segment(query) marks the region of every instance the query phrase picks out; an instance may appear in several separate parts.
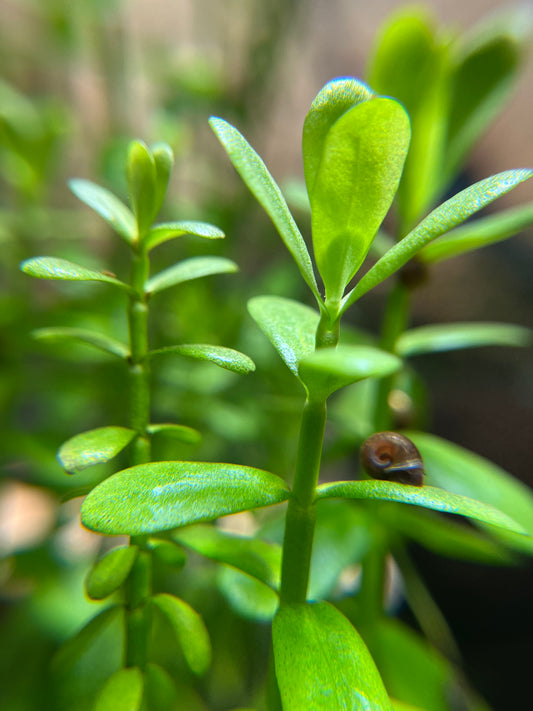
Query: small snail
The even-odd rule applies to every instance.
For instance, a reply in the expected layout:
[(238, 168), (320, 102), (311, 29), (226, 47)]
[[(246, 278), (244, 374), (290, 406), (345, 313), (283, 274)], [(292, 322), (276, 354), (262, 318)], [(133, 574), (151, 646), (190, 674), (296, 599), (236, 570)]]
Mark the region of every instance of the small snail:
[(376, 479), (385, 480), (416, 486), (423, 486), (424, 466), (421, 455), (413, 442), (403, 435), (395, 432), (381, 432), (373, 435), (364, 442), (361, 448), (360, 457), (363, 468), (367, 474)]

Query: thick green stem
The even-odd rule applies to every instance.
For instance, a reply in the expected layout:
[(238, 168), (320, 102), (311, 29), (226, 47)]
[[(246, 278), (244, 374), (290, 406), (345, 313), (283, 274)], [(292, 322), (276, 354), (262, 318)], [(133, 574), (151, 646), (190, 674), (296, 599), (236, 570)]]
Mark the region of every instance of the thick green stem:
[[(383, 530), (376, 524), (373, 533), (373, 542), (362, 562), (362, 582), (358, 597), (360, 607), (364, 612), (364, 624), (370, 626), (380, 619), (383, 612), (385, 592), (385, 576), (387, 549), (387, 544)], [(376, 512), (378, 507), (372, 507)]]
[[(147, 662), (147, 653), (150, 624), (150, 611), (149, 602), (152, 591), (152, 563), (150, 551), (141, 550), (138, 556), (128, 579), (127, 588), (126, 621), (126, 636), (127, 642), (125, 652), (125, 666), (136, 666), (143, 670)], [(141, 543), (140, 539), (136, 541), (137, 545)]]

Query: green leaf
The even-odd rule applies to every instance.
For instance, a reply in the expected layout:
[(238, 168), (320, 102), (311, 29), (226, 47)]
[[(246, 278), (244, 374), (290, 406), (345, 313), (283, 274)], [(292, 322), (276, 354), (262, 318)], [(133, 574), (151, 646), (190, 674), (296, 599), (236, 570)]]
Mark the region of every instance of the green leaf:
[(137, 224), (139, 237), (143, 237), (150, 227), (159, 208), (156, 196), (156, 166), (153, 155), (148, 147), (144, 142), (136, 140), (130, 144), (126, 171), (130, 198)]
[(148, 547), (155, 557), (160, 560), (163, 564), (177, 568), (182, 568), (186, 562), (186, 555), (182, 548), (173, 542), (163, 539), (156, 539), (152, 538), (148, 540)]
[(435, 209), (404, 238), (386, 253), (362, 278), (350, 293), (343, 299), (341, 313), (363, 295), (383, 281), (409, 261), (413, 257), (428, 243), (462, 222), (499, 197), (533, 176), (533, 170), (522, 169), (506, 171), (492, 176), (476, 183), (457, 194)]
[(402, 226), (414, 224), (432, 200), (439, 185), (443, 156), (448, 104), (448, 89), (446, 73), (448, 62), (448, 45), (438, 39), (423, 7), (410, 7), (394, 13), (381, 32), (368, 74), (368, 80), (373, 89), (383, 95), (392, 96), (403, 103), (411, 120), (412, 138), (398, 193), (398, 205)]
[(237, 569), (227, 566), (222, 566), (217, 570), (216, 581), (218, 589), (238, 615), (247, 619), (262, 623), (271, 622), (279, 605), (279, 599), (277, 593), (256, 578), (244, 573)]
[(129, 208), (113, 194), (106, 189), (90, 181), (82, 179), (73, 179), (69, 181), (69, 186), (72, 192), (84, 203), (90, 207), (95, 211), (122, 237), (130, 244), (134, 242), (136, 235), (135, 217)]
[(220, 239), (225, 237), (224, 232), (218, 228), (208, 223), (188, 221), (161, 223), (153, 226), (143, 241), (143, 248), (148, 251), (165, 242), (180, 236), (189, 235), (197, 236), (209, 239)]
[(304, 240), (292, 216), (279, 187), (274, 180), (260, 157), (237, 130), (223, 119), (212, 117), (209, 121), (211, 127), (228, 154), (233, 165), (249, 189), (268, 214), (297, 265), (304, 279), (317, 299), (321, 298), (318, 290), (310, 256)]
[(21, 263), (20, 267), (23, 272), (33, 277), (45, 279), (75, 281), (99, 281), (113, 284), (131, 292), (131, 287), (114, 277), (107, 274), (78, 265), (66, 260), (52, 257), (41, 256), (26, 260)]
[(142, 672), (138, 667), (128, 667), (120, 669), (111, 676), (102, 689), (94, 706), (94, 711), (140, 711), (142, 702), (144, 681)]
[(127, 428), (111, 426), (99, 428), (76, 435), (65, 442), (60, 448), (57, 455), (59, 461), (68, 473), (75, 473), (91, 466), (109, 461), (124, 449), (136, 435), (135, 431)]
[(249, 313), (263, 332), (267, 336), (291, 371), (299, 378), (298, 367), (301, 360), (313, 352), (315, 347), (315, 336), (320, 317), (316, 311), (307, 306), (293, 300), (275, 296), (258, 296), (249, 300), (247, 305)]
[(328, 603), (323, 602), (315, 604), (300, 604), (282, 605), (276, 615), (273, 625), (273, 642), (276, 674), (284, 711), (362, 711), (391, 711), (391, 705), (377, 669), (362, 639), (350, 623), (341, 613)]
[(155, 213), (157, 214), (163, 203), (165, 196), (170, 176), (174, 162), (174, 156), (171, 148), (167, 143), (159, 142), (149, 147), (153, 157), (155, 165), (155, 182), (154, 199)]
[(166, 671), (158, 665), (149, 662), (146, 667), (144, 686), (144, 693), (148, 711), (176, 711), (179, 707), (176, 688), (172, 679)]
[(255, 364), (248, 356), (230, 348), (205, 344), (185, 344), (181, 345), (171, 346), (156, 350), (151, 352), (151, 356), (155, 355), (174, 354), (209, 362), (230, 371), (242, 374), (246, 374), (255, 370)]
[[(533, 493), (528, 487), (487, 459), (438, 437), (421, 432), (407, 432), (406, 435), (415, 443), (422, 455), (428, 476), (428, 481), (458, 495), (468, 496), (495, 507), (506, 514), (527, 530), (533, 536)], [(517, 546), (533, 552), (533, 540), (521, 536), (511, 539)]]
[(340, 345), (335, 348), (322, 348), (313, 352), (302, 360), (299, 365), (299, 376), (311, 395), (317, 399), (325, 399), (334, 392), (347, 385), (358, 382), (369, 377), (382, 377), (392, 374), (401, 368), (402, 364), (401, 360), (389, 353), (370, 346), (356, 346)]
[(326, 301), (339, 302), (346, 286), (362, 264), (372, 241), (388, 211), (398, 187), (409, 143), (410, 133), (409, 119), (403, 107), (393, 99), (374, 98), (355, 106), (341, 116), (328, 131), (313, 186), (308, 186), (312, 212), (312, 235), (316, 263), (325, 285)]
[(160, 434), (158, 433), (169, 435), (183, 442), (191, 444), (197, 444), (201, 442), (202, 436), (198, 430), (187, 426), (170, 423), (159, 423), (148, 425), (147, 430), (149, 434)]
[(246, 510), (276, 504), (286, 500), (291, 492), (281, 478), (266, 471), (232, 464), (191, 462), (160, 462), (136, 466), (113, 475), (96, 486), (84, 501), (82, 508), (82, 522), (87, 528), (110, 535), (128, 534), (133, 535), (148, 534), (209, 520)]
[(422, 249), (418, 256), (424, 263), (436, 263), (480, 248), (509, 238), (519, 233), (533, 224), (533, 202), (527, 205), (508, 209), (492, 215), (469, 222), (462, 226), (452, 230), (444, 236), (437, 239)]
[(238, 271), (238, 267), (236, 263), (226, 258), (211, 256), (212, 257), (193, 257), (182, 261), (156, 274), (148, 279), (145, 284), (145, 291), (147, 294), (157, 292), (184, 282), (211, 275), (227, 273), (233, 273)]
[(195, 610), (182, 600), (169, 594), (158, 594), (152, 598), (154, 605), (163, 613), (176, 636), (190, 669), (197, 675), (203, 675), (209, 668), (211, 661), (211, 646), (208, 633), (202, 618)]
[(94, 617), (80, 630), (63, 644), (52, 658), (52, 668), (57, 671), (65, 673), (74, 666), (109, 625), (115, 620), (124, 616), (124, 610), (122, 606), (116, 605), (105, 609)]
[[(317, 489), (317, 500), (328, 498), (340, 498), (387, 501), (391, 501), (420, 506), (440, 511), (461, 515), (517, 533), (526, 534), (526, 529), (512, 518), (495, 507), (474, 499), (430, 486), (419, 487), (383, 481), (366, 480), (358, 481), (337, 482), (320, 485)], [(430, 472), (430, 465), (425, 461), (426, 469)]]
[(113, 593), (122, 585), (129, 575), (138, 553), (138, 547), (133, 545), (116, 548), (107, 553), (104, 557), (97, 561), (88, 573), (85, 583), (85, 589), (88, 597), (94, 600), (100, 600), (104, 599)]
[(409, 330), (403, 333), (395, 343), (395, 352), (402, 357), (410, 357), (415, 355), (486, 346), (526, 346), (532, 342), (532, 335), (529, 329), (516, 325), (497, 323), (481, 323), (469, 322), (424, 326)]
[(232, 566), (262, 582), (273, 589), (279, 588), (281, 561), (281, 547), (261, 540), (228, 534), (213, 526), (200, 525), (194, 527), (179, 529), (172, 534), (173, 539), (183, 545), (212, 560)]
[(117, 356), (122, 359), (128, 359), (130, 355), (129, 348), (124, 344), (116, 340), (103, 335), (84, 329), (65, 327), (51, 327), (33, 330), (31, 335), (38, 340), (51, 341), (68, 341), (72, 340), (92, 346), (111, 355)]

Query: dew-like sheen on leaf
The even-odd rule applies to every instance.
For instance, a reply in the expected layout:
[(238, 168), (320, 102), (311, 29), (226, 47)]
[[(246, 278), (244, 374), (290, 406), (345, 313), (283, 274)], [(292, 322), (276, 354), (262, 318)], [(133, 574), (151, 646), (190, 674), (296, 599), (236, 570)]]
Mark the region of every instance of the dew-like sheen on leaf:
[(65, 442), (60, 448), (57, 454), (58, 460), (68, 473), (74, 473), (94, 465), (107, 462), (114, 457), (128, 445), (136, 435), (135, 431), (127, 428), (111, 426), (99, 428), (76, 435)]
[(113, 284), (131, 292), (131, 287), (114, 277), (98, 271), (86, 268), (66, 260), (59, 258), (43, 256), (28, 259), (20, 265), (21, 270), (28, 275), (38, 278), (55, 280), (78, 281), (99, 281)]
[(109, 535), (133, 535), (150, 534), (216, 518), (246, 510), (272, 505), (286, 500), (290, 494), (288, 487), (282, 479), (272, 473), (244, 466), (231, 464), (175, 461), (139, 465), (114, 474), (95, 487), (86, 498), (82, 506), (82, 523), (89, 529)]

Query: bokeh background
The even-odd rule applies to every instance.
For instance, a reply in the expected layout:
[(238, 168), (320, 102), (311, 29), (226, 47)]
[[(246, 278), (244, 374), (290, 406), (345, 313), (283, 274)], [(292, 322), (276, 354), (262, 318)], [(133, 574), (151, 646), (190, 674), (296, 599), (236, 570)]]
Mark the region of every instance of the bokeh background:
[[(244, 315), (246, 299), (257, 293), (279, 293), (306, 299), (293, 282), (293, 268), (271, 226), (240, 185), (207, 125), (209, 115), (222, 115), (240, 127), (280, 182), (302, 178), (300, 142), (303, 117), (321, 85), (336, 75), (364, 76), (377, 31), (390, 13), (406, 4), (389, 0), (129, 0), (1, 0), (0, 11), (0, 399), (1, 414), (0, 561), (0, 664), (12, 677), (14, 667), (42, 678), (48, 651), (78, 625), (84, 603), (69, 608), (69, 589), (79, 585), (76, 563), (94, 556), (95, 543), (77, 530), (75, 503), (61, 503), (73, 485), (54, 462), (58, 445), (75, 432), (122, 418), (124, 378), (106, 359), (82, 351), (60, 356), (29, 338), (31, 329), (51, 325), (96, 325), (123, 334), (119, 305), (103, 290), (58, 288), (32, 282), (18, 272), (18, 262), (34, 254), (52, 254), (124, 272), (123, 253), (104, 227), (67, 190), (69, 176), (87, 177), (124, 193), (121, 165), (129, 139), (167, 140), (178, 157), (166, 208), (168, 218), (213, 220), (229, 235), (219, 252), (236, 260), (242, 269), (235, 282), (219, 285), (222, 312), (213, 312), (213, 293), (199, 289), (159, 302), (153, 340), (186, 340), (194, 322), (195, 339), (245, 347), (255, 339)], [(420, 549), (414, 556), (460, 643), (468, 676), (496, 709), (520, 708), (530, 686), (533, 622), (530, 606), (533, 572), (530, 562), (507, 570), (435, 558)], [(430, 392), (428, 424), (431, 431), (484, 455), (532, 487), (533, 379), (530, 348), (458, 352), (418, 359), (417, 367)], [(478, 320), (507, 321), (533, 327), (532, 230), (511, 240), (439, 265), (414, 300), (413, 324)], [(176, 373), (170, 365), (161, 376), (159, 407), (164, 415), (180, 405), (213, 430), (200, 456), (210, 458), (229, 452), (250, 464), (266, 466), (269, 437), (247, 421), (236, 405), (253, 385), (241, 384), (216, 409), (204, 384), (191, 385), (192, 373)], [(533, 165), (533, 54), (528, 53), (509, 102), (472, 153), (461, 185), (506, 169)], [(510, 4), (485, 0), (421, 2), (443, 31), (467, 32), (482, 16)], [(354, 322), (377, 333), (385, 295), (378, 291), (354, 315)], [(526, 184), (497, 202), (493, 210), (533, 200), (532, 185)], [(8, 711), (41, 708), (28, 691), (9, 696)], [(56, 560), (67, 583), (59, 590), (52, 584), (58, 569), (46, 563), (43, 551)], [(165, 246), (158, 257), (164, 266), (175, 252)], [(279, 454), (275, 467), (289, 469), (290, 457)], [(182, 394), (167, 390), (169, 381), (185, 385)], [(195, 315), (203, 304), (208, 310), (200, 326)], [(43, 541), (54, 539), (53, 553)], [(225, 393), (223, 382), (211, 386)], [(247, 436), (235, 439), (235, 428)]]

